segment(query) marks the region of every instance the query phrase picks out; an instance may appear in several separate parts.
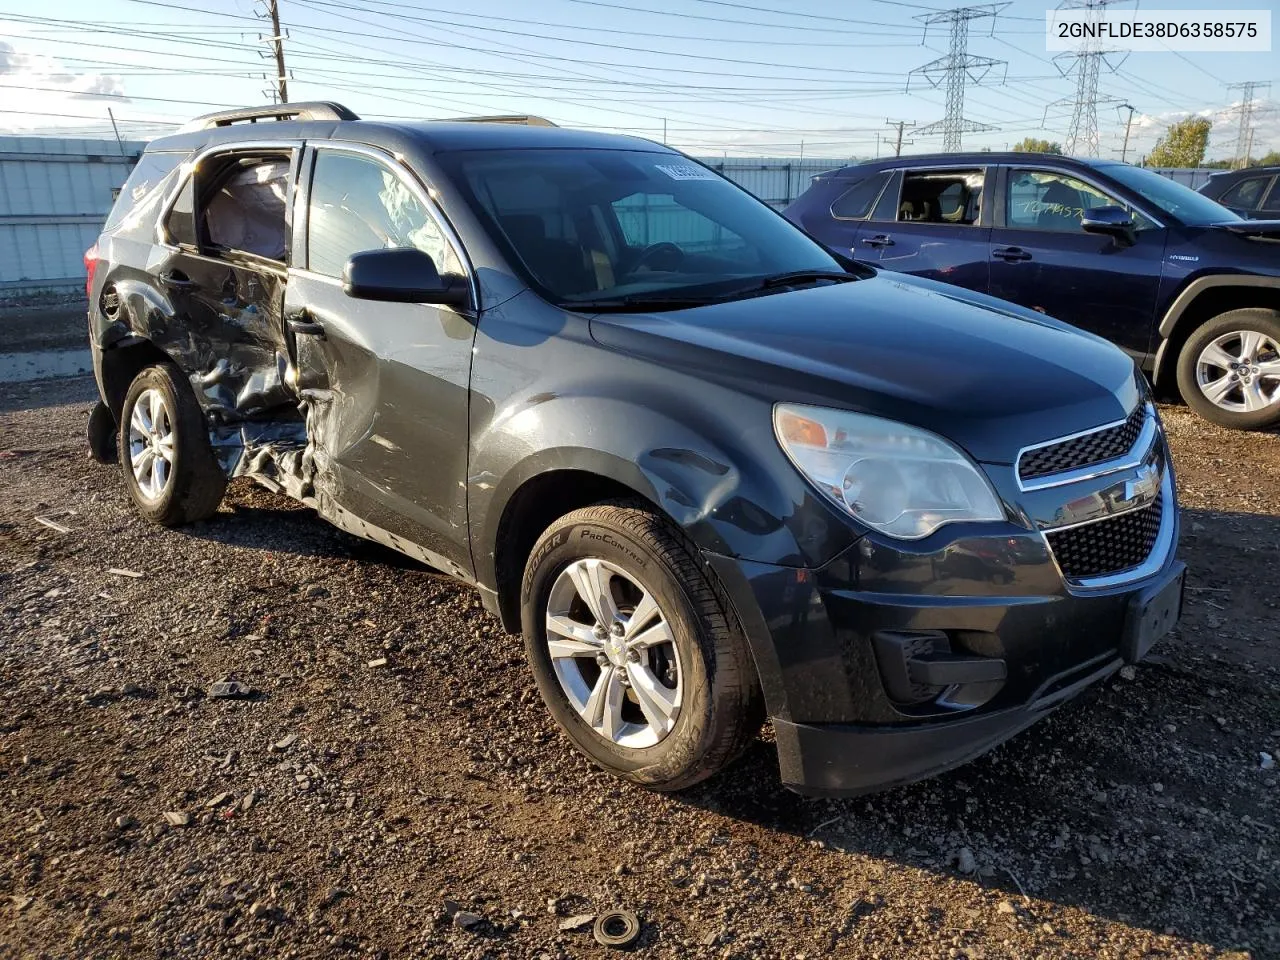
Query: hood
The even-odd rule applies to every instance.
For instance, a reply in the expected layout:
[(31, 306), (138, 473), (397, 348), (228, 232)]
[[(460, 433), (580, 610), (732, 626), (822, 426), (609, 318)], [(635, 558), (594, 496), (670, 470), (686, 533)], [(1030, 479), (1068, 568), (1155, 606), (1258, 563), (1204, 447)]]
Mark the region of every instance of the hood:
[(1249, 239), (1269, 242), (1280, 243), (1280, 220), (1243, 220), (1241, 221), (1229, 221), (1211, 225), (1210, 229), (1226, 231)]
[(656, 314), (602, 314), (591, 319), (592, 334), (601, 344), (775, 402), (789, 401), (830, 405), (901, 421), (935, 432), (962, 446), (973, 458), (991, 463), (1013, 463), (1020, 448), (1125, 418), (1145, 388), (1132, 360), (1116, 347), (1058, 321), (961, 288), (883, 272), (869, 279)]

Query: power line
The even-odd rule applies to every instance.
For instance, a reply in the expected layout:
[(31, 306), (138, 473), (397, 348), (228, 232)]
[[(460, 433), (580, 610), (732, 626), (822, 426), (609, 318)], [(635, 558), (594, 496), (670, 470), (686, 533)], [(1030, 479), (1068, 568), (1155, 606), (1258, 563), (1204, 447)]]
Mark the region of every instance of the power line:
[(957, 8), (916, 16), (925, 24), (926, 36), (929, 25), (943, 23), (950, 24), (950, 49), (948, 54), (911, 71), (908, 77), (908, 91), (911, 75), (921, 74), (936, 88), (946, 78), (946, 106), (944, 119), (919, 128), (916, 133), (923, 135), (939, 132), (943, 134), (943, 151), (950, 152), (961, 150), (962, 133), (989, 130), (991, 126), (964, 118), (965, 87), (967, 83), (980, 84), (994, 66), (1007, 66), (1007, 62), (968, 54), (969, 23), (976, 19), (994, 17), (1010, 4), (1005, 2)]

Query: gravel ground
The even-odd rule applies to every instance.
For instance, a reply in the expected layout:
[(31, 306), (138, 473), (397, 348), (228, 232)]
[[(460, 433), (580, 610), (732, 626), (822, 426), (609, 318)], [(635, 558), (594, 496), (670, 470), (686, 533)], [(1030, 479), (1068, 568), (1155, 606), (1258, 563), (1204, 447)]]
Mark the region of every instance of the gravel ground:
[[(573, 919), (619, 905), (635, 910), (644, 924), (635, 953), (652, 958), (723, 957), (1280, 957), (1280, 785), (1260, 754), (1279, 755), (1280, 437), (1223, 433), (1177, 408), (1166, 409), (1186, 510), (1182, 553), (1191, 568), (1186, 619), (1145, 664), (1097, 687), (989, 756), (933, 781), (847, 802), (804, 800), (781, 789), (766, 733), (726, 775), (681, 796), (653, 795), (608, 779), (570, 751), (538, 701), (516, 640), (503, 634), (472, 592), (399, 556), (341, 533), (290, 502), (238, 481), (215, 519), (178, 532), (149, 527), (133, 513), (115, 469), (87, 461), (82, 436), (93, 384), (85, 378), (0, 387), (0, 888), (0, 957), (597, 957), (608, 954)], [(210, 685), (230, 677), (253, 687), (251, 700), (214, 699)], [(39, 514), (70, 529), (62, 534), (33, 520)]]
[(0, 353), (87, 348), (87, 305), (82, 295), (0, 299)]

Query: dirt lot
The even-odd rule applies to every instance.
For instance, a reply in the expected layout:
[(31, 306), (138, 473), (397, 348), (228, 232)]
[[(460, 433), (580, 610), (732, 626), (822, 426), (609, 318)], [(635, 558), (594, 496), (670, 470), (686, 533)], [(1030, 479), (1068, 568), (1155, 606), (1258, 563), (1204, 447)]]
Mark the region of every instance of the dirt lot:
[[(237, 483), (215, 520), (180, 532), (150, 528), (134, 516), (115, 470), (88, 462), (81, 437), (93, 385), (84, 378), (0, 388), (0, 957), (598, 957), (608, 953), (568, 919), (619, 905), (636, 910), (645, 925), (635, 953), (648, 957), (1280, 957), (1280, 770), (1265, 769), (1259, 752), (1280, 755), (1280, 437), (1220, 432), (1176, 408), (1166, 410), (1186, 506), (1183, 554), (1191, 569), (1189, 607), (1181, 629), (1132, 674), (1101, 685), (986, 758), (930, 782), (844, 803), (801, 799), (781, 789), (767, 734), (724, 776), (683, 796), (657, 796), (613, 782), (570, 752), (537, 700), (517, 642), (503, 634), (470, 591), (391, 553), (344, 535), (287, 501)], [(209, 685), (232, 676), (260, 691), (252, 701), (211, 699)], [(71, 529), (61, 534), (33, 520), (39, 514)]]

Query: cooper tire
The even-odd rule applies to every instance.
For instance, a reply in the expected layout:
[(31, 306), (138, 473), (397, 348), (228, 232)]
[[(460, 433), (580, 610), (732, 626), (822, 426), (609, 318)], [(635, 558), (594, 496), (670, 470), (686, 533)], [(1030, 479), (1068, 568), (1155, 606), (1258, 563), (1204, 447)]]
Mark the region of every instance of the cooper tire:
[[(1264, 308), (1243, 308), (1221, 314), (1193, 331), (1178, 354), (1177, 381), (1182, 398), (1200, 417), (1230, 429), (1255, 430), (1270, 427), (1280, 422), (1280, 356), (1271, 348), (1280, 348), (1280, 312)], [(1262, 353), (1254, 352), (1252, 363), (1244, 372), (1249, 384), (1229, 380), (1235, 371), (1228, 365), (1240, 361), (1240, 348), (1249, 344), (1242, 337), (1256, 338)], [(1256, 388), (1268, 399), (1273, 392), (1276, 398), (1259, 409), (1247, 410), (1244, 390)], [(1215, 392), (1214, 384), (1225, 391), (1216, 403), (1206, 392)], [(1268, 365), (1274, 360), (1276, 365), (1268, 371)]]
[(143, 369), (132, 382), (121, 409), (117, 447), (126, 485), (139, 512), (149, 521), (165, 526), (178, 526), (204, 519), (216, 512), (225, 491), (226, 476), (214, 456), (203, 417), (189, 385), (169, 365), (159, 364)]
[[(763, 722), (762, 700), (747, 643), (727, 612), (727, 603), (703, 571), (696, 547), (667, 521), (641, 502), (619, 501), (577, 510), (557, 520), (540, 536), (528, 560), (522, 584), (521, 614), (526, 653), (539, 690), (551, 714), (578, 750), (609, 773), (655, 790), (671, 791), (686, 788), (720, 771), (747, 746)], [(620, 745), (589, 724), (563, 681), (566, 670), (590, 671), (590, 657), (566, 665), (562, 652), (558, 674), (548, 638), (564, 643), (565, 637), (548, 629), (549, 601), (573, 565), (599, 563), (619, 572), (608, 580), (620, 610), (625, 610), (627, 591), (642, 590), (652, 598), (667, 627), (678, 664), (678, 685), (680, 706), (668, 731), (653, 743), (635, 723), (637, 746)], [(649, 697), (638, 682), (625, 688), (633, 715)]]

